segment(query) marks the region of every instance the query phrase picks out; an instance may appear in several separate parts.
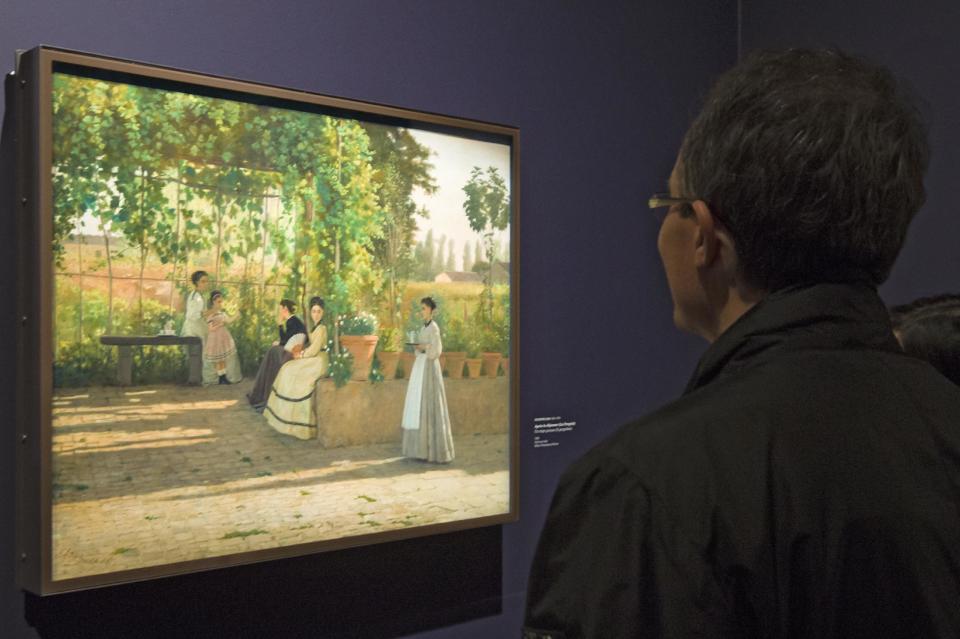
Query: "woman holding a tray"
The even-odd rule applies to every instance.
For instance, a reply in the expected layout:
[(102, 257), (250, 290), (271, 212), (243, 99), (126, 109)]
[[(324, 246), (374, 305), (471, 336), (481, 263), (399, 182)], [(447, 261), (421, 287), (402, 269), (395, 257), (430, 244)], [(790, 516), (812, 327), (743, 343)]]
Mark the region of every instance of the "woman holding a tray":
[(401, 425), (402, 429), (402, 454), (407, 457), (440, 463), (448, 463), (454, 459), (454, 449), (450, 419), (439, 357), (442, 352), (441, 332), (432, 317), (437, 305), (431, 297), (421, 299), (421, 315), (423, 322), (415, 345), (416, 355), (407, 389)]

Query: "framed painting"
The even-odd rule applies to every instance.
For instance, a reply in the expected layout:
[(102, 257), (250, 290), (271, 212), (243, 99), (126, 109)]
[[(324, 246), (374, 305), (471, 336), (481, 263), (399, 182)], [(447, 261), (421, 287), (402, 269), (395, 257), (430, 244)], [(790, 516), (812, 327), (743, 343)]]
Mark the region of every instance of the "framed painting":
[(19, 56), (16, 73), (18, 253), (18, 542), (21, 586), (40, 595), (515, 521), (518, 515), (518, 129), (509, 127), (40, 46)]

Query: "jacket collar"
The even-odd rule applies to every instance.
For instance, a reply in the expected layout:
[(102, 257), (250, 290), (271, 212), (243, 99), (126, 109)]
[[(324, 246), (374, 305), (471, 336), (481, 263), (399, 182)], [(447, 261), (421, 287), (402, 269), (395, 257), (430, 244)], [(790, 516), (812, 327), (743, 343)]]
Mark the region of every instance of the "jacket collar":
[(801, 350), (868, 349), (899, 352), (900, 348), (893, 334), (887, 310), (873, 286), (859, 283), (822, 283), (787, 287), (767, 296), (742, 316), (710, 346), (701, 359), (683, 394), (688, 394), (724, 375), (783, 353)]

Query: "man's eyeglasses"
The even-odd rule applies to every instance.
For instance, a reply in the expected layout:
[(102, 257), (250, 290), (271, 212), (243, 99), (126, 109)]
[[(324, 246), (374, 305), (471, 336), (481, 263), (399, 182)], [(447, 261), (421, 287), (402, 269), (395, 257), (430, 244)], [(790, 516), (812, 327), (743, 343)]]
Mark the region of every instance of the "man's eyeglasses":
[(648, 202), (649, 208), (657, 214), (658, 219), (662, 222), (663, 218), (667, 215), (671, 207), (676, 206), (682, 206), (681, 213), (685, 216), (691, 213), (691, 204), (699, 198), (685, 198), (675, 197), (667, 193), (655, 193), (650, 198)]
[[(675, 197), (667, 193), (655, 193), (648, 199), (648, 205), (651, 210), (657, 212), (661, 223), (672, 206), (681, 206), (681, 216), (689, 216), (693, 214), (692, 208), (692, 204), (697, 201), (702, 201), (702, 198), (688, 197), (689, 198)], [(711, 213), (715, 221), (723, 225), (728, 229), (732, 230), (730, 226), (720, 217), (715, 209), (711, 207)]]
[(663, 208), (667, 208), (678, 205), (689, 205), (696, 201), (699, 198), (681, 198), (672, 196), (668, 193), (655, 193), (649, 198), (648, 205), (651, 210)]

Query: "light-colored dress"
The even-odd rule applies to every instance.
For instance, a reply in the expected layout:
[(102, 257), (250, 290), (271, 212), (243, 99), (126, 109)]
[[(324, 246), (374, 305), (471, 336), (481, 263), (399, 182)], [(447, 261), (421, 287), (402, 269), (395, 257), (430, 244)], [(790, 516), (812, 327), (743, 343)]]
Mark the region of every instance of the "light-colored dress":
[(185, 319), (181, 332), (181, 336), (196, 336), (201, 338), (205, 343), (208, 332), (208, 326), (206, 321), (203, 317), (203, 312), (205, 309), (205, 305), (203, 297), (201, 293), (195, 290), (187, 297)]
[(268, 424), (279, 432), (301, 439), (312, 439), (317, 437), (317, 423), (315, 405), (316, 383), (327, 375), (329, 368), (327, 328), (321, 323), (311, 333), (309, 346), (303, 350), (300, 358), (286, 362), (280, 369), (274, 381), (264, 412)]
[(204, 360), (209, 362), (216, 368), (217, 363), (224, 362), (225, 366), (224, 374), (230, 383), (236, 383), (242, 380), (242, 373), (235, 342), (226, 325), (233, 320), (225, 312), (221, 311), (207, 318), (208, 330), (207, 338), (204, 347)]
[[(202, 348), (205, 352), (208, 330), (208, 326), (203, 314), (206, 307), (203, 296), (199, 291), (195, 290), (187, 297), (185, 319), (181, 332), (181, 336), (195, 336), (201, 338)], [(202, 370), (202, 381), (204, 385), (215, 384), (219, 381), (214, 364), (204, 356)]]
[(426, 352), (417, 352), (407, 389), (402, 420), (402, 452), (404, 456), (435, 462), (445, 463), (454, 460), (454, 446), (441, 366), (439, 360), (442, 350), (440, 331), (435, 322), (431, 321), (419, 331), (418, 343), (427, 345)]

